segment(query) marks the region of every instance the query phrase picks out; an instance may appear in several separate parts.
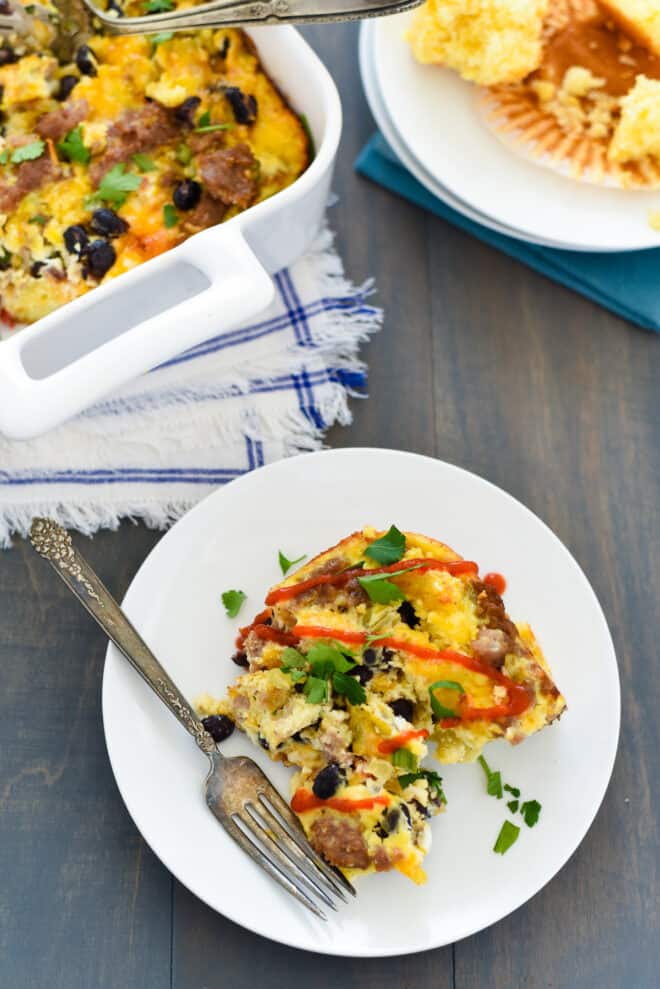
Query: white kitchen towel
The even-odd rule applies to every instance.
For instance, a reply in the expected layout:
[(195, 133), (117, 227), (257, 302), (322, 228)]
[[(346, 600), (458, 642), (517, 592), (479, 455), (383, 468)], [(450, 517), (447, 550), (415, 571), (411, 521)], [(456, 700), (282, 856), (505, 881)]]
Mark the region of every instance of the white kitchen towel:
[(380, 326), (381, 312), (366, 302), (372, 286), (353, 287), (345, 278), (328, 229), (323, 231), (305, 256), (275, 276), (276, 300), (259, 322), (218, 335), (162, 365), (46, 435), (30, 441), (12, 441), (0, 436), (0, 546), (9, 547), (12, 533), (26, 534), (33, 515), (47, 515), (88, 535), (101, 527), (115, 528), (122, 518), (142, 519), (150, 526), (164, 528), (217, 486), (263, 464), (322, 446), (324, 431), (334, 423), (348, 424), (351, 420), (347, 397), (364, 395), (366, 369), (358, 354), (359, 346)]

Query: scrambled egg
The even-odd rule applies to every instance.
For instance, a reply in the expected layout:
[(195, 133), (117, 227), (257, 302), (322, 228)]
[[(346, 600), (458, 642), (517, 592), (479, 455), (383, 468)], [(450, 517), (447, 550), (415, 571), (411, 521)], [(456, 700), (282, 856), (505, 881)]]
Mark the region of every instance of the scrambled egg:
[(60, 65), (44, 44), (39, 53), (5, 45), (0, 63), (2, 127), (0, 131), (0, 305), (5, 323), (30, 323), (101, 283), (166, 250), (200, 230), (230, 217), (292, 183), (308, 166), (311, 150), (306, 128), (267, 75), (249, 38), (241, 30), (203, 30), (189, 36), (94, 37), (77, 50), (73, 63)]
[(429, 817), (443, 810), (445, 801), (440, 775), (421, 765), (433, 743), (436, 757), (442, 764), (475, 760), (488, 740), (503, 736), (514, 744), (553, 721), (566, 707), (530, 628), (512, 622), (494, 585), (479, 579), (477, 564), (463, 560), (446, 545), (424, 536), (392, 530), (386, 535), (366, 527), (311, 561), (268, 592), (265, 611), (240, 633), (236, 662), (248, 667), (221, 701), (205, 695), (197, 701), (201, 716), (226, 715), (274, 759), (295, 767), (292, 803), (314, 845), (330, 862), (350, 874), (395, 868), (418, 883), (424, 880), (422, 861), (430, 846)]

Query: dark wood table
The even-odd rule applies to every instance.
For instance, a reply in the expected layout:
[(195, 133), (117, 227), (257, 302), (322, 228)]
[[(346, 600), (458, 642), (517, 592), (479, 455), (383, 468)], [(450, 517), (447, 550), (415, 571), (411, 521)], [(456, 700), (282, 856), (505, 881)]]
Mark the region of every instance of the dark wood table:
[[(248, 933), (208, 909), (171, 877), (138, 835), (117, 792), (107, 759), (100, 718), (100, 685), (106, 641), (36, 554), (21, 543), (0, 558), (1, 654), (0, 777), (0, 986), (7, 989), (212, 989), (331, 989), (505, 989), (657, 988), (660, 954), (656, 872), (659, 856), (657, 791), (660, 768), (660, 679), (656, 670), (660, 461), (658, 409), (658, 340), (354, 175), (353, 158), (374, 129), (359, 81), (355, 28), (330, 26), (307, 32), (341, 85), (346, 121), (335, 186), (341, 200), (329, 213), (348, 272), (357, 281), (373, 274), (386, 315), (384, 330), (367, 349), (371, 398), (354, 404), (355, 423), (330, 435), (330, 444), (396, 447), (438, 456), (481, 474), (518, 497), (548, 523), (576, 556), (592, 582), (608, 616), (619, 658), (623, 691), (622, 738), (612, 784), (590, 833), (563, 871), (529, 903), (489, 930), (445, 949), (397, 959), (343, 960), (293, 951)], [(84, 550), (115, 595), (122, 596), (133, 574), (160, 534), (127, 524), (117, 533), (101, 533)]]

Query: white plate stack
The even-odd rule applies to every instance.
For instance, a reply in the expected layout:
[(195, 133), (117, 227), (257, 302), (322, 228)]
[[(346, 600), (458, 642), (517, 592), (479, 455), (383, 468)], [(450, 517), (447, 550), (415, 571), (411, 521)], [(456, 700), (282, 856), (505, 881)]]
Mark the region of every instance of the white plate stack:
[(587, 252), (620, 252), (660, 247), (660, 233), (649, 225), (650, 212), (660, 209), (660, 191), (627, 190), (577, 181), (516, 152), (490, 129), (480, 108), (477, 88), (461, 79), (455, 72), (435, 66), (417, 64), (405, 37), (413, 12), (363, 23), (360, 44), (361, 76), (370, 107), (383, 136), (409, 171), (435, 196), (468, 218), (505, 235), (549, 247)]

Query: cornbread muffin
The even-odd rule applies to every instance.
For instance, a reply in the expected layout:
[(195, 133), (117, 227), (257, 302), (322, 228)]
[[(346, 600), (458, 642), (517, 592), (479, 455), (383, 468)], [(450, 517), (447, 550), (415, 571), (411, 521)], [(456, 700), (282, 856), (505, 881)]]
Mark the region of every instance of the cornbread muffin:
[(396, 869), (416, 882), (424, 881), (422, 862), (432, 842), (427, 819), (443, 810), (446, 800), (438, 773), (421, 765), (432, 743), (441, 764), (474, 761), (488, 741), (499, 737), (516, 744), (558, 718), (566, 706), (530, 628), (510, 620), (497, 587), (497, 574), (479, 578), (477, 563), (465, 560), (437, 540), (391, 527), (387, 534), (368, 527), (351, 535), (269, 590), (265, 610), (240, 632), (234, 661), (247, 668), (222, 699), (199, 697), (196, 708), (204, 718), (230, 719), (272, 758), (294, 767), (292, 808), (298, 813), (312, 843), (330, 862), (351, 874)]
[(660, 80), (651, 80), (642, 75), (638, 77), (635, 86), (621, 101), (621, 115), (613, 136), (608, 153), (610, 161), (624, 163), (640, 159), (646, 155), (660, 161)]
[(484, 85), (517, 82), (538, 66), (541, 54), (541, 28), (550, 0), (428, 0), (416, 13), (408, 35), (414, 56), (419, 62), (442, 64), (454, 69), (466, 79)]
[(660, 9), (657, 0), (601, 0), (601, 6), (614, 17), (623, 29), (632, 37), (660, 57)]

